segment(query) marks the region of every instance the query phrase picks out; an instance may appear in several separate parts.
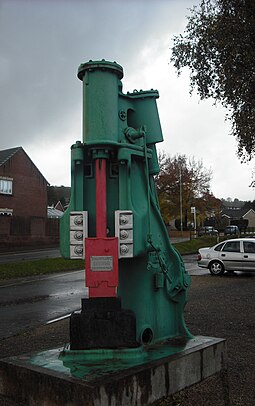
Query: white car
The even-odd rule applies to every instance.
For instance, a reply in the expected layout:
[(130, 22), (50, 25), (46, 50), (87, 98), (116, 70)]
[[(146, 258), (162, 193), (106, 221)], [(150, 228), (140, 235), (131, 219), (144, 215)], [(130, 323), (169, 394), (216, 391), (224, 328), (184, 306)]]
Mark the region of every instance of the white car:
[(197, 261), (198, 261), (198, 266), (204, 268), (208, 268), (212, 275), (222, 275), (225, 271), (232, 272), (234, 271), (255, 272), (255, 238), (240, 238), (236, 239), (230, 239), (220, 243), (212, 247), (204, 248), (199, 249)]

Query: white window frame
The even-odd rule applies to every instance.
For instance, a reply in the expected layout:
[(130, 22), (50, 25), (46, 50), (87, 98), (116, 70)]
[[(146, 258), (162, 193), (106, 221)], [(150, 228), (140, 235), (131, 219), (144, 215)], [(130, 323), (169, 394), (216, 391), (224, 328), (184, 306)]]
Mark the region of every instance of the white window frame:
[(0, 177), (0, 194), (12, 195), (13, 191), (13, 178)]
[(5, 215), (9, 216), (12, 216), (13, 214), (13, 209), (4, 208), (0, 208), (0, 216), (7, 216)]

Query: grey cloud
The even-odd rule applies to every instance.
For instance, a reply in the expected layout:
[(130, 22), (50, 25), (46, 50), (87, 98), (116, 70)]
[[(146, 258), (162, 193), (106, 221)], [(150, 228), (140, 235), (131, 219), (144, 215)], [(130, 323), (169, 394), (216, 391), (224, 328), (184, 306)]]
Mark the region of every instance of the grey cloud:
[[(81, 85), (75, 74), (79, 64), (89, 59), (104, 59), (116, 60), (123, 65), (129, 64), (131, 70), (143, 68), (136, 65), (136, 56), (145, 42), (149, 43), (160, 29), (160, 15), (166, 17), (165, 11), (169, 9), (169, 2), (165, 0), (157, 1), (57, 1), (3, 0), (0, 6), (0, 47), (1, 51), (0, 66), (0, 88), (1, 92), (0, 103), (1, 118), (0, 122), (1, 148), (6, 148), (35, 141), (38, 134), (48, 134), (53, 137), (55, 131), (63, 131), (65, 127), (69, 127), (73, 114), (80, 108), (81, 98)], [(169, 25), (171, 19), (169, 13)]]

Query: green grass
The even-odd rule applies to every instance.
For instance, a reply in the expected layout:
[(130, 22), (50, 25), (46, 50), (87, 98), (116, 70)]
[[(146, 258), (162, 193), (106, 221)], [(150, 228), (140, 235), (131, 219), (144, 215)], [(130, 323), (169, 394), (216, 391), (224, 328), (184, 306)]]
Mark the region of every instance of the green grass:
[(173, 244), (178, 251), (179, 251), (181, 255), (197, 253), (198, 249), (205, 247), (210, 247), (218, 243), (217, 237), (209, 236), (205, 236), (207, 237), (203, 237), (183, 242)]
[(50, 274), (52, 273), (75, 270), (84, 269), (84, 260), (68, 260), (61, 258), (55, 258), (51, 259), (45, 259), (29, 261), (24, 261), (16, 262), (12, 263), (0, 264), (0, 280), (29, 276)]
[[(84, 269), (84, 260), (69, 260), (61, 258), (56, 258), (52, 259), (45, 259), (29, 261), (24, 261), (16, 262), (12, 263), (0, 264), (0, 280), (29, 276), (42, 275), (55, 273), (60, 272)], [(203, 237), (183, 242), (173, 244), (180, 253), (181, 255), (197, 253), (198, 249), (203, 247), (214, 246), (217, 242), (217, 237)]]

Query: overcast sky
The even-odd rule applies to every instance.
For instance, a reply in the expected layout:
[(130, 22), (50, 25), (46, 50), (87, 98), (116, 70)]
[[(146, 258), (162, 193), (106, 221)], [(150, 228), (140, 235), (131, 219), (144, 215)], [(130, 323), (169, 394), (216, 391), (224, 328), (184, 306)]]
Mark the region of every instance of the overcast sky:
[(241, 164), (236, 155), (236, 141), (230, 134), (230, 124), (225, 121), (225, 111), (220, 107), (213, 106), (213, 100), (201, 102), (195, 94), (190, 98), (189, 91), (189, 76), (187, 70), (178, 79), (174, 69), (169, 62), (173, 36), (182, 33), (186, 25), (186, 17), (189, 13), (188, 8), (200, 2), (196, 0), (0, 0), (0, 149), (22, 146), (51, 185), (70, 185), (70, 146), (78, 140), (82, 140), (82, 84), (76, 75), (79, 64), (91, 59), (115, 61), (124, 67), (123, 91), (157, 89), (159, 93), (158, 107), (165, 141), (157, 147), (172, 155), (179, 153), (202, 160), (205, 167), (213, 170), (212, 193), (219, 198), (233, 197), (242, 200), (255, 200), (255, 190), (250, 188), (252, 165)]

